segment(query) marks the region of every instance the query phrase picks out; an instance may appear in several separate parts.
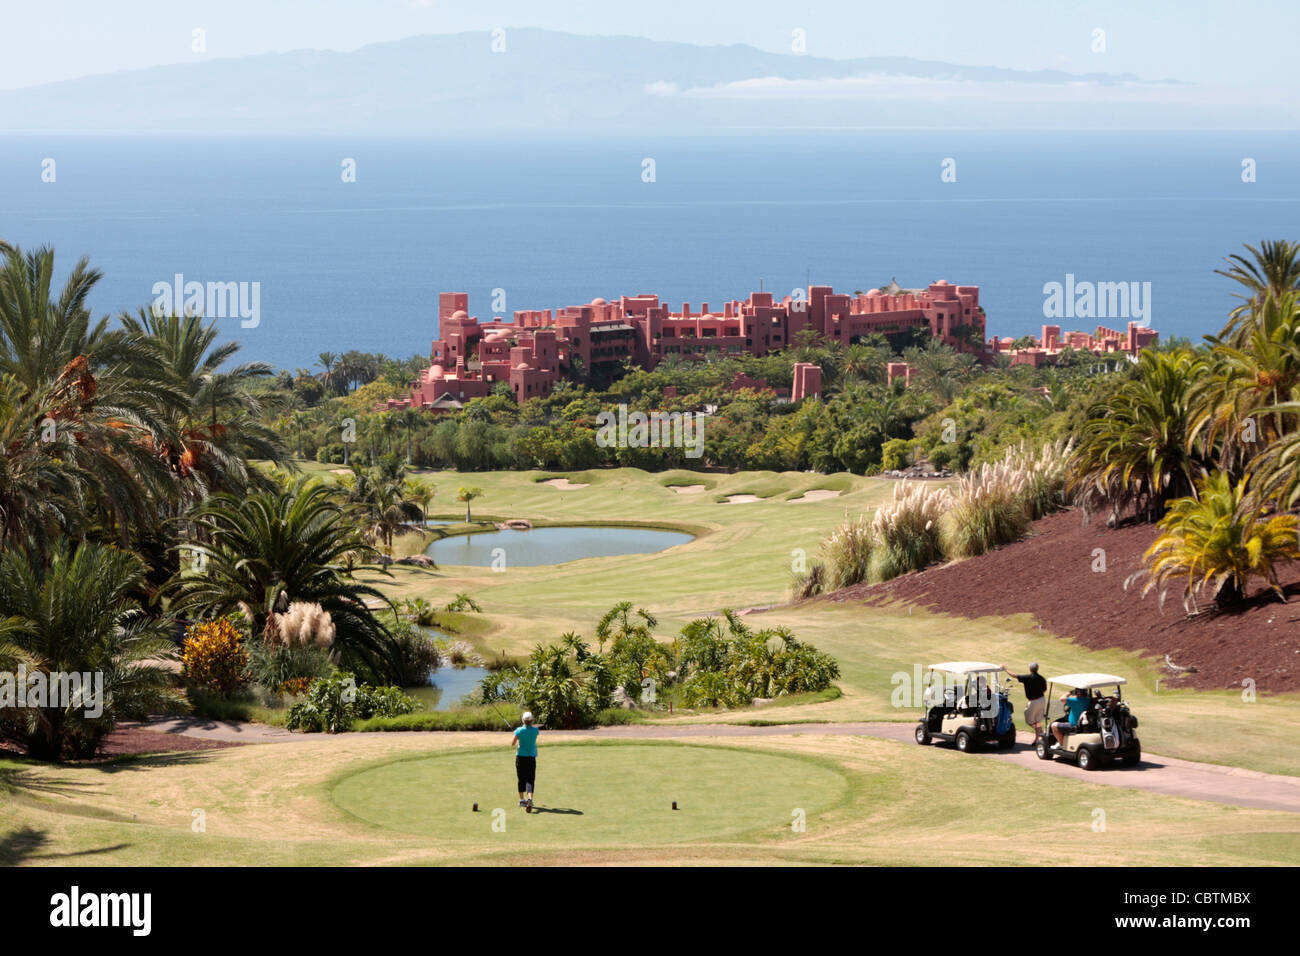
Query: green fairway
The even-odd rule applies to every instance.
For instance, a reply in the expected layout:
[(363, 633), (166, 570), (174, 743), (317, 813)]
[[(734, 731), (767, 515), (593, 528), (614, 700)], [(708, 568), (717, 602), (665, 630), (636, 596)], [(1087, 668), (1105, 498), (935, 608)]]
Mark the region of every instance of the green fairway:
[(512, 757), (502, 748), (400, 760), (345, 776), (331, 791), (335, 804), (356, 817), (379, 827), (451, 841), (482, 842), (499, 833), (512, 844), (655, 844), (739, 835), (753, 830), (789, 834), (796, 809), (809, 818), (843, 800), (850, 789), (842, 771), (813, 758), (682, 744), (577, 743), (548, 746), (539, 762), (537, 810), (529, 815), (515, 805)]

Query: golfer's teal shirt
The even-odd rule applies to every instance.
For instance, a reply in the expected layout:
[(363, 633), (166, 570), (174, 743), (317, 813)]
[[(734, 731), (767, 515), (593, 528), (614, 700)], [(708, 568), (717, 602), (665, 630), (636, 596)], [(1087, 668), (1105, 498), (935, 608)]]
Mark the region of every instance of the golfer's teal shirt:
[(535, 726), (523, 725), (514, 731), (514, 735), (519, 742), (517, 754), (524, 757), (537, 757), (537, 740), (540, 732)]
[(1068, 711), (1068, 721), (1071, 726), (1078, 726), (1079, 718), (1086, 709), (1088, 702), (1087, 697), (1075, 697), (1071, 696), (1066, 698), (1066, 704)]

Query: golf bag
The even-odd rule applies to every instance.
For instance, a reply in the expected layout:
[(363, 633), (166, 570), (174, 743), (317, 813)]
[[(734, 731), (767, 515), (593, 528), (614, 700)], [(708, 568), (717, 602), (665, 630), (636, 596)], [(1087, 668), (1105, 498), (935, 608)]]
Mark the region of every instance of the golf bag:
[(1012, 729), (1013, 723), (1012, 707), (1009, 702), (1008, 694), (1004, 691), (999, 693), (999, 706), (995, 733), (1000, 736), (1006, 733)]
[(1097, 710), (1098, 723), (1103, 745), (1106, 750), (1114, 750), (1125, 746), (1131, 738), (1131, 730), (1136, 724), (1136, 719), (1131, 716), (1126, 704), (1114, 698), (1107, 698), (1099, 703)]

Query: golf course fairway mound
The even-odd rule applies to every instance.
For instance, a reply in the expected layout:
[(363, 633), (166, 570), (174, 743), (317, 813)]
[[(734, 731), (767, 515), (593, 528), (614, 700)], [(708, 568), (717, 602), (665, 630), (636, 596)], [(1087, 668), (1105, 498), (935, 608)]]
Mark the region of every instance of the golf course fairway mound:
[[(849, 793), (849, 781), (841, 771), (819, 759), (726, 747), (649, 743), (627, 744), (573, 742), (543, 746), (538, 762), (536, 810), (530, 815), (517, 806), (512, 753), (508, 748), (467, 751), (400, 760), (356, 772), (340, 780), (331, 791), (336, 805), (359, 819), (382, 828), (454, 841), (482, 841), (496, 835), (506, 844), (518, 841), (539, 845), (671, 843), (760, 832), (771, 834), (790, 833), (796, 809), (809, 818), (844, 801)], [(494, 820), (505, 823), (505, 832), (492, 830)]]

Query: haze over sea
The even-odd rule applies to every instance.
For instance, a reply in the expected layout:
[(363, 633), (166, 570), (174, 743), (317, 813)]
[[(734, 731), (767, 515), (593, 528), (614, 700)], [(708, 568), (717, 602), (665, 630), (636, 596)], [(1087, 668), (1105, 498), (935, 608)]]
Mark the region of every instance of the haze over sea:
[[(505, 289), (507, 310), (560, 307), (623, 294), (657, 293), (675, 307), (742, 298), (762, 283), (780, 297), (811, 282), (850, 292), (896, 281), (910, 288), (939, 279), (979, 285), (992, 334), (1018, 336), (1043, 325), (1044, 283), (1055, 281), (1151, 282), (1151, 324), (1163, 334), (1194, 338), (1218, 331), (1233, 301), (1234, 283), (1213, 274), (1225, 256), (1264, 238), (1300, 238), (1300, 134), (1289, 132), (1048, 132), (755, 130), (679, 137), (616, 130), (583, 137), (509, 133), (459, 140), (449, 133), (425, 140), (7, 136), (0, 146), (0, 237), (26, 247), (52, 243), (64, 271), (83, 253), (105, 274), (91, 302), (97, 315), (145, 306), (176, 273), (201, 282), (260, 282), (260, 325), (242, 329), (238, 317), (218, 320), (223, 335), (243, 342), (242, 357), (289, 369), (313, 366), (320, 351), (364, 350), (401, 357), (426, 353), (436, 332), (438, 291), (468, 291), (472, 314), (490, 319), (492, 289)], [(941, 161), (955, 159), (957, 182), (940, 182)], [(356, 160), (357, 182), (342, 182), (343, 159)], [(1088, 329), (1124, 321), (1079, 319), (1065, 325)], [(1256, 162), (1257, 182), (1242, 182), (1242, 161)], [(56, 160), (56, 182), (40, 179), (45, 158)], [(655, 182), (641, 181), (646, 157), (655, 160)]]

